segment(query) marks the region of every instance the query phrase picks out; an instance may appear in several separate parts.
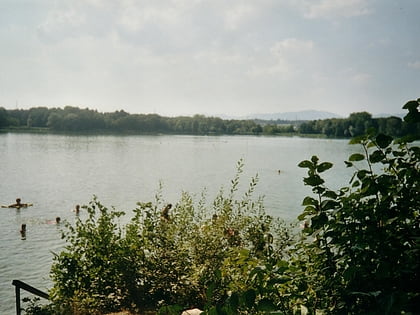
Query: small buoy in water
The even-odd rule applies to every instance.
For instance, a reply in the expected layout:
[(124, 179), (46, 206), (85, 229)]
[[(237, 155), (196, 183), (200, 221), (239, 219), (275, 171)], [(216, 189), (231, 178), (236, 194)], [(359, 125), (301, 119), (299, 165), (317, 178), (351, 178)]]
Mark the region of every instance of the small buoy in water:
[(281, 174), (281, 170), (279, 168), (278, 173), (279, 174)]

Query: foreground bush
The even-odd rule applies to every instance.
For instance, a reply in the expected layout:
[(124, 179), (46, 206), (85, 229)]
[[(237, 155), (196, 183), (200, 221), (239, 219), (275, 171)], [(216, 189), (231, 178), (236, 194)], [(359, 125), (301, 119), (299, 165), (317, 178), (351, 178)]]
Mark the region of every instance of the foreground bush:
[[(248, 269), (244, 276), (251, 289), (234, 291), (222, 306), (210, 308), (209, 314), (257, 314), (261, 313), (280, 314), (419, 314), (420, 299), (420, 148), (409, 141), (418, 140), (420, 135), (414, 134), (407, 138), (394, 140), (390, 137), (372, 130), (369, 134), (353, 139), (351, 143), (361, 145), (364, 153), (353, 153), (345, 163), (349, 167), (354, 167), (355, 171), (348, 186), (335, 191), (328, 188), (320, 175), (334, 166), (328, 162), (320, 162), (317, 156), (301, 162), (299, 166), (308, 170), (304, 183), (312, 188), (314, 195), (303, 199), (304, 211), (299, 217), (303, 224), (301, 239), (289, 250), (290, 257), (285, 260), (277, 260)], [(404, 108), (410, 110), (405, 120), (418, 126), (420, 122), (419, 100), (407, 102)]]
[(271, 260), (280, 259), (291, 240), (289, 231), (281, 221), (265, 214), (261, 197), (253, 201), (252, 197), (257, 180), (253, 178), (248, 189), (241, 198), (237, 198), (239, 179), (243, 164), (239, 161), (237, 175), (232, 181), (232, 185), (227, 195), (221, 190), (212, 203), (208, 204), (203, 195), (197, 203), (189, 193), (183, 193), (180, 200), (172, 206), (164, 203), (162, 196), (158, 193), (155, 202), (139, 203), (130, 222), (122, 227), (116, 222), (124, 213), (113, 210), (109, 210), (95, 198), (86, 208), (88, 215), (85, 220), (78, 219), (74, 226), (67, 224), (62, 237), (68, 242), (64, 250), (55, 256), (51, 274), (54, 284), (50, 292), (53, 300), (67, 306), (68, 311), (90, 314), (125, 309), (131, 309), (139, 311), (154, 310), (164, 306), (177, 304), (186, 307), (211, 305), (221, 303), (228, 295), (228, 291), (246, 286), (241, 279), (241, 269), (228, 273), (232, 277), (236, 277), (235, 281), (227, 281), (220, 273), (237, 266), (231, 260), (234, 256), (246, 254), (256, 266)]
[[(298, 244), (295, 258), (291, 265), (303, 271), (299, 280), (299, 285), (305, 288), (304, 303), (313, 310), (320, 309), (328, 313), (339, 313), (354, 314), (363, 313), (378, 314), (419, 313), (420, 297), (420, 147), (405, 142), (420, 138), (418, 134), (404, 140), (395, 140), (383, 134), (377, 134), (372, 130), (369, 134), (353, 139), (350, 143), (362, 145), (364, 154), (356, 153), (351, 155), (345, 165), (356, 169), (349, 186), (343, 188), (336, 192), (327, 188), (319, 174), (333, 166), (329, 163), (320, 163), (315, 156), (310, 160), (301, 162), (299, 166), (308, 169), (308, 175), (304, 180), (305, 184), (311, 186), (315, 196), (305, 198), (303, 204), (306, 208), (299, 218), (307, 221), (308, 226), (304, 231), (304, 240)], [(405, 120), (418, 125), (420, 122), (418, 108), (420, 100), (408, 102), (404, 108), (410, 110)]]

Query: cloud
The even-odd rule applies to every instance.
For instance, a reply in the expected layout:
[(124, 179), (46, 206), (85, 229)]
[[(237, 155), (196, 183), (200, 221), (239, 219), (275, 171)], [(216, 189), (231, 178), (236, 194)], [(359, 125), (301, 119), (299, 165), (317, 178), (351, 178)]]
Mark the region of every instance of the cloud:
[(38, 27), (38, 31), (44, 36), (50, 36), (56, 33), (56, 34), (61, 33), (61, 34), (70, 32), (70, 30), (82, 26), (86, 21), (85, 14), (72, 7), (51, 10), (47, 15), (46, 19)]
[(310, 19), (324, 18), (329, 19), (343, 18), (347, 18), (359, 16), (368, 15), (372, 13), (369, 0), (304, 0), (302, 1), (295, 1), (304, 13), (304, 17)]
[(409, 67), (416, 70), (420, 70), (420, 60), (415, 60), (417, 61), (409, 62), (408, 65)]
[(356, 73), (351, 76), (351, 80), (355, 83), (360, 85), (364, 85), (370, 81), (372, 77), (370, 74), (366, 73)]
[(257, 12), (257, 11), (256, 7), (249, 4), (241, 4), (227, 9), (224, 13), (225, 23), (225, 27), (229, 30), (234, 30), (238, 28), (241, 24), (251, 19), (256, 16)]
[(308, 60), (311, 59), (314, 48), (314, 42), (311, 40), (302, 40), (294, 38), (290, 38), (274, 43), (269, 51), (272, 62), (270, 65), (259, 65), (253, 67), (249, 74), (254, 75), (273, 75), (277, 74), (288, 75), (293, 75), (298, 73), (308, 65)]
[[(33, 1), (24, 6), (10, 0), (0, 12), (0, 38), (4, 46), (0, 52), (0, 95), (4, 104), (14, 104), (16, 99), (28, 105), (82, 104), (111, 109), (117, 106), (133, 112), (141, 112), (155, 108), (174, 112), (252, 112), (263, 103), (266, 111), (278, 110), (279, 104), (307, 104), (323, 106), (328, 103), (345, 108), (353, 103), (368, 104), (400, 103), (406, 94), (418, 92), (419, 80), (414, 74), (420, 70), (420, 62), (414, 53), (419, 52), (414, 14), (419, 4), (406, 7), (403, 15), (397, 4), (389, 5), (391, 1), (363, 0), (245, 0), (228, 2), (223, 0), (73, 0), (69, 1)], [(355, 17), (364, 17), (373, 14), (363, 25)], [(401, 71), (394, 71), (401, 64), (405, 65)]]
[(295, 55), (306, 54), (312, 50), (314, 45), (312, 40), (301, 40), (294, 38), (290, 38), (278, 42), (274, 44), (274, 45), (270, 50), (272, 54), (281, 57), (285, 57)]
[(131, 1), (123, 1), (123, 6), (121, 7), (117, 22), (126, 29), (130, 31), (137, 31), (141, 30), (149, 24), (169, 26), (177, 23), (181, 17), (182, 13), (181, 8), (174, 5), (159, 6), (152, 2), (145, 4), (142, 2), (135, 1), (129, 0)]
[(241, 65), (250, 62), (252, 58), (244, 56), (238, 53), (230, 53), (213, 50), (214, 51), (201, 51), (195, 54), (192, 59), (197, 62), (223, 66)]
[(85, 36), (96, 37), (103, 37), (108, 35), (112, 30), (115, 24), (113, 14), (118, 11), (116, 6), (111, 2), (105, 1), (101, 2), (97, 0), (74, 0), (67, 2), (58, 2), (53, 6), (49, 6), (45, 7), (45, 13), (41, 16), (36, 26), (37, 35), (43, 42), (53, 44), (70, 38), (87, 37)]

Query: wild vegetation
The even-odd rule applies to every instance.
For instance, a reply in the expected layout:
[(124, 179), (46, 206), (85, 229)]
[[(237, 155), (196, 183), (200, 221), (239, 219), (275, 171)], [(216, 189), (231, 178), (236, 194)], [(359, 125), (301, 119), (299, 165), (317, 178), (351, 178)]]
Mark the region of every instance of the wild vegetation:
[(0, 107), (0, 129), (21, 130), (64, 132), (124, 133), (147, 134), (185, 134), (204, 135), (219, 134), (234, 135), (238, 134), (255, 135), (279, 135), (283, 134), (306, 135), (319, 135), (329, 137), (349, 138), (365, 134), (371, 128), (375, 128), (377, 132), (399, 137), (409, 134), (420, 133), (420, 124), (409, 124), (398, 117), (374, 118), (368, 112), (353, 113), (347, 118), (337, 119), (339, 118), (308, 121), (277, 121), (223, 119), (216, 117), (208, 117), (201, 115), (174, 117), (165, 117), (155, 114), (130, 114), (122, 110), (109, 113), (101, 113), (95, 110), (67, 106), (63, 109), (59, 108), (35, 107), (27, 110), (20, 109), (8, 110)]
[[(249, 187), (241, 194), (240, 179), (243, 163), (238, 162), (238, 172), (226, 194), (223, 189), (210, 204), (203, 195), (198, 201), (185, 192), (176, 204), (169, 208), (159, 193), (154, 202), (139, 203), (130, 222), (122, 228), (118, 222), (123, 213), (105, 208), (95, 197), (85, 209), (88, 213), (87, 219), (77, 221), (75, 226), (68, 225), (62, 233), (68, 244), (64, 251), (56, 254), (51, 274), (54, 284), (50, 294), (53, 300), (46, 314), (101, 314), (108, 311), (128, 309), (141, 314), (151, 310), (158, 314), (179, 314), (183, 308), (199, 307), (207, 314), (417, 314), (420, 301), (420, 147), (411, 141), (420, 137), (418, 133), (404, 139), (396, 139), (372, 129), (366, 134), (352, 139), (350, 143), (362, 146), (364, 154), (353, 153), (345, 163), (356, 170), (348, 185), (336, 191), (329, 189), (321, 175), (333, 167), (332, 163), (320, 161), (316, 155), (298, 164), (308, 171), (303, 183), (311, 187), (314, 194), (303, 199), (303, 212), (298, 218), (302, 228), (289, 226), (265, 213), (262, 199), (252, 197), (258, 178), (251, 180)], [(404, 108), (409, 111), (404, 120), (411, 125), (420, 123), (419, 100), (407, 102)]]

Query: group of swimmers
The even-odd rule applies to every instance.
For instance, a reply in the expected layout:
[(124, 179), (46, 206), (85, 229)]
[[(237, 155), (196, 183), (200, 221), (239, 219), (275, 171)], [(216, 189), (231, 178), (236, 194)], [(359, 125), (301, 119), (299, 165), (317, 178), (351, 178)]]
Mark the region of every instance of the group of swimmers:
[[(20, 209), (21, 208), (25, 208), (34, 204), (30, 203), (22, 203), (20, 198), (16, 198), (16, 203), (6, 206), (1, 206), (3, 207)], [(22, 239), (26, 239), (26, 225), (24, 222), (21, 226), (20, 232)], [(49, 224), (60, 224), (61, 220), (61, 218), (56, 216), (55, 220), (47, 220), (46, 223)], [(77, 214), (75, 215), (79, 215), (80, 211), (80, 205), (76, 205), (74, 210), (71, 210)]]

